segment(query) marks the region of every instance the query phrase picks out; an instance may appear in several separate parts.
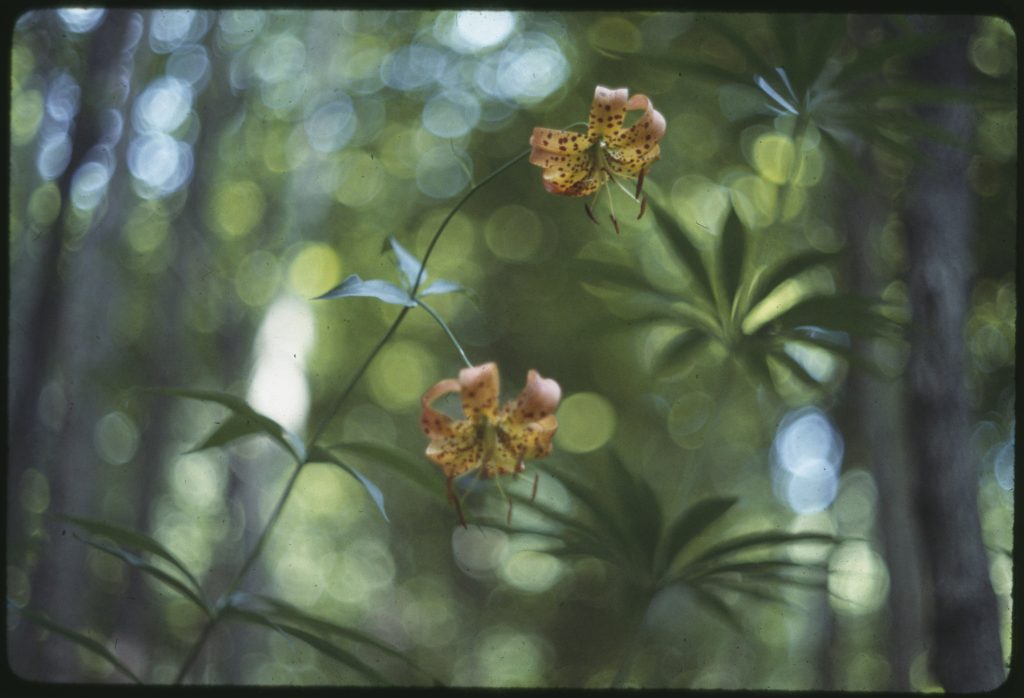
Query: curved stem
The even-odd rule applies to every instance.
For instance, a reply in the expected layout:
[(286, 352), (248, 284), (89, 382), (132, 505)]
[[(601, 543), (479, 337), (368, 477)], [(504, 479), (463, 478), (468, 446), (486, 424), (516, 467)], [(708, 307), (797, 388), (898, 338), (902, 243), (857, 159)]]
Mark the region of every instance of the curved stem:
[[(308, 442), (307, 451), (312, 449), (342, 405), (382, 348), (397, 330), (411, 308), (407, 305), (400, 312), (384, 335), (377, 343), (361, 366), (357, 370), (312, 434)], [(296, 466), (259, 537), (255, 546), (246, 559), (222, 598), (226, 598), (235, 592), (261, 552), (284, 507), (305, 462)], [(419, 272), (409, 295), (415, 297), (423, 278), (428, 260), (441, 235), (455, 214), (472, 195), (498, 175), (529, 154), (532, 149), (520, 154), (500, 167), (466, 193), (446, 216), (433, 236), (422, 261)], [(212, 631), (222, 618), (223, 608), (219, 608), (206, 623), (185, 659), (175, 679), (174, 684), (180, 684), (188, 673)]]
[(416, 303), (435, 319), (444, 331), (455, 347), (467, 367), (472, 368), (473, 366), (472, 362), (469, 360), (457, 339), (444, 321), (435, 310), (419, 298), (416, 298)]
[(427, 264), (435, 246), (444, 230), (450, 221), (458, 211), (473, 194), (500, 174), (532, 152), (532, 148), (516, 156), (493, 172), (465, 194), (446, 216), (431, 240), (424, 255), (418, 274), (410, 292), (410, 296), (415, 298), (421, 284)]

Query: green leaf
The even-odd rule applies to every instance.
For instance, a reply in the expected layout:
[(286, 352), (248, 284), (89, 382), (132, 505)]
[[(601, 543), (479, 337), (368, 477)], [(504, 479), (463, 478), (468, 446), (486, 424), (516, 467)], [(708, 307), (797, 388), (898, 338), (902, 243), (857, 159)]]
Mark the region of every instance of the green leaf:
[(279, 623), (260, 613), (229, 606), (224, 610), (224, 616), (228, 618), (235, 618), (252, 624), (263, 625), (296, 638), (328, 657), (362, 673), (373, 682), (383, 685), (392, 685), (390, 681), (384, 676), (355, 655), (320, 637), (299, 627), (283, 623)]
[(726, 303), (733, 307), (740, 281), (745, 260), (746, 240), (746, 233), (734, 209), (731, 209), (720, 236), (720, 242), (718, 254), (719, 268), (722, 280)]
[(661, 507), (656, 495), (647, 481), (631, 473), (616, 453), (612, 451), (608, 460), (611, 492), (616, 495), (621, 505), (617, 523), (621, 524), (631, 545), (630, 552), (637, 551), (641, 557), (638, 561), (642, 563), (646, 572), (653, 572), (655, 550), (662, 527), (662, 518)]
[(386, 468), (423, 488), (437, 500), (447, 505), (447, 497), (444, 479), (437, 467), (420, 454), (412, 454), (395, 446), (376, 442), (363, 441), (338, 442), (325, 448), (329, 451), (339, 451), (353, 455), (358, 458)]
[(747, 293), (745, 305), (747, 309), (754, 307), (766, 298), (785, 281), (792, 279), (817, 266), (833, 262), (841, 258), (839, 253), (808, 250), (794, 255), (778, 263), (769, 271), (755, 277), (751, 284)]
[(143, 684), (142, 680), (124, 664), (118, 658), (115, 654), (102, 644), (90, 637), (53, 621), (43, 614), (39, 613), (18, 605), (8, 598), (7, 602), (8, 608), (12, 608), (29, 620), (37, 625), (60, 635), (83, 648), (90, 651), (104, 659), (118, 670), (137, 684)]
[[(411, 290), (416, 281), (418, 275), (422, 266), (420, 260), (405, 249), (398, 242), (393, 236), (389, 236), (388, 239), (390, 246), (396, 257), (399, 272), (406, 289)], [(427, 274), (424, 270), (421, 280), (421, 285), (427, 280)]]
[(162, 569), (148, 563), (136, 555), (115, 546), (110, 546), (83, 538), (81, 539), (85, 544), (116, 557), (140, 571), (150, 575), (176, 591), (197, 605), (208, 617), (212, 617), (212, 613), (204, 600), (179, 579)]
[(671, 340), (656, 360), (654, 368), (659, 375), (667, 376), (678, 373), (692, 366), (691, 359), (697, 352), (705, 346), (710, 339), (708, 334), (700, 330), (687, 330)]
[(813, 376), (808, 371), (797, 359), (792, 356), (782, 347), (777, 347), (771, 354), (771, 358), (780, 363), (795, 378), (807, 388), (816, 393), (822, 393), (824, 389), (823, 385)]
[(710, 577), (726, 574), (752, 575), (777, 573), (782, 570), (824, 570), (824, 566), (788, 560), (774, 559), (770, 560), (763, 560), (722, 563), (703, 569), (698, 572), (688, 571), (681, 576), (691, 583), (705, 580)]
[(231, 394), (214, 391), (178, 388), (152, 388), (148, 390), (166, 394), (220, 404), (231, 410), (236, 418), (230, 418), (202, 442), (202, 444), (192, 449), (194, 451), (213, 446), (222, 446), (240, 437), (262, 432), (284, 447), (300, 464), (305, 462), (306, 450), (303, 441), (295, 434), (268, 417), (256, 411), (243, 400)]
[(740, 536), (714, 545), (687, 563), (689, 567), (718, 560), (733, 553), (768, 546), (786, 546), (796, 544), (825, 544), (834, 545), (838, 540), (830, 534), (817, 532), (784, 533), (774, 532), (763, 532)]
[(309, 451), (309, 462), (324, 462), (338, 466), (358, 481), (368, 493), (385, 520), (390, 522), (385, 509), (383, 494), (377, 486), (360, 472), (345, 463), (325, 448), (315, 445)]
[(656, 558), (655, 576), (661, 576), (685, 549), (706, 530), (728, 512), (739, 500), (734, 497), (722, 497), (705, 499), (690, 507), (674, 522), (663, 533)]
[(238, 601), (246, 602), (252, 600), (262, 604), (271, 612), (265, 615), (276, 621), (283, 621), (302, 626), (321, 635), (338, 636), (376, 649), (401, 661), (435, 683), (440, 683), (404, 653), (374, 637), (353, 628), (337, 624), (326, 619), (307, 613), (284, 601), (260, 594), (235, 594), (231, 603), (238, 607)]
[(197, 580), (183, 563), (160, 543), (148, 536), (132, 530), (98, 520), (62, 514), (52, 514), (54, 518), (76, 525), (94, 536), (101, 536), (107, 538), (121, 546), (147, 552), (156, 556), (171, 564), (183, 574), (190, 583), (197, 595), (202, 596), (202, 589)]
[(826, 150), (830, 154), (840, 173), (849, 181), (860, 189), (866, 189), (873, 183), (848, 146), (842, 142), (825, 128), (820, 128), (819, 132)]
[(902, 330), (897, 323), (881, 314), (877, 308), (878, 301), (874, 299), (850, 294), (838, 294), (836, 295), (817, 295), (808, 297), (798, 302), (765, 325), (774, 324), (787, 329), (801, 326), (812, 325), (831, 330), (836, 330), (866, 337), (898, 337)]
[(713, 305), (714, 301), (710, 276), (700, 251), (665, 209), (651, 199), (649, 206), (659, 226), (677, 257), (689, 271), (697, 283), (707, 302)]
[(742, 634), (746, 632), (739, 618), (739, 614), (722, 600), (714, 591), (697, 586), (692, 586), (691, 591), (699, 603), (706, 607), (711, 611), (730, 628), (736, 632)]
[(418, 293), (419, 296), (424, 296), (456, 292), (466, 292), (466, 288), (455, 282), (444, 280), (438, 280), (425, 289)]
[(348, 297), (372, 297), (387, 303), (411, 307), (415, 306), (415, 302), (410, 296), (408, 292), (389, 282), (377, 279), (364, 280), (356, 274), (352, 274), (339, 285), (313, 300), (321, 300)]

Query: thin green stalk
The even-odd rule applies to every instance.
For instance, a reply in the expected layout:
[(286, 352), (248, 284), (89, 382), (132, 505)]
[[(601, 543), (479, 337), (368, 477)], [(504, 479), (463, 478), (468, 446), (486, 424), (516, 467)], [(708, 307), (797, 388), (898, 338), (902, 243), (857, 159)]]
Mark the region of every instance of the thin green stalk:
[(219, 611), (204, 626), (196, 642), (193, 644), (174, 681), (174, 685), (180, 685), (184, 679), (212, 631), (216, 625), (220, 616)]
[[(307, 450), (316, 444), (328, 425), (382, 348), (394, 334), (411, 308), (407, 306), (402, 309), (380, 341), (374, 346), (369, 355), (350, 380), (311, 436)], [(258, 557), (278, 519), (305, 462), (297, 465), (255, 545), (225, 593), (224, 599), (234, 593)], [(500, 167), (466, 193), (446, 216), (433, 236), (422, 261), (420, 270), (409, 294), (414, 298), (422, 281), (428, 260), (441, 235), (455, 214), (472, 195), (498, 175), (529, 154), (532, 149), (522, 153)], [(222, 617), (224, 607), (220, 607), (206, 623), (196, 641), (190, 649), (173, 683), (179, 684), (184, 680), (209, 636)], [(463, 352), (463, 359), (470, 365)]]
[(459, 342), (445, 322), (434, 309), (420, 299), (416, 299), (417, 304), (430, 314), (441, 327), (452, 343), (467, 367), (472, 368), (473, 364), (468, 358)]

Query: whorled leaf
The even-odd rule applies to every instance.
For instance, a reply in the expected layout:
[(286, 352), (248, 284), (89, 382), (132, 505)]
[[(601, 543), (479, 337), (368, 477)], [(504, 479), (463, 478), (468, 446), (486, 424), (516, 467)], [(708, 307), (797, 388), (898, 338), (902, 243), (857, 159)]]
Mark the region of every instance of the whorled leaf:
[(59, 635), (79, 646), (101, 657), (137, 684), (143, 684), (142, 680), (130, 669), (110, 650), (101, 643), (82, 633), (55, 622), (42, 613), (38, 613), (15, 603), (8, 598), (7, 603), (9, 609), (11, 608), (35, 624)]
[(314, 633), (300, 627), (283, 622), (278, 622), (264, 614), (232, 606), (224, 608), (223, 617), (229, 619), (235, 619), (250, 623), (267, 627), (302, 641), (322, 654), (361, 673), (373, 682), (379, 685), (393, 685), (389, 679), (360, 658), (348, 651)]
[(659, 577), (669, 568), (679, 555), (703, 533), (729, 511), (739, 500), (734, 497), (717, 497), (701, 500), (686, 510), (683, 514), (667, 527), (661, 538), (655, 558), (655, 576)]
[(282, 446), (301, 464), (306, 460), (306, 448), (301, 438), (272, 419), (256, 411), (243, 400), (233, 395), (216, 391), (194, 389), (161, 387), (147, 389), (165, 394), (216, 403), (226, 407), (234, 414), (191, 451), (196, 451), (212, 447), (224, 446), (239, 438), (253, 434), (262, 433), (267, 435)]
[(376, 484), (356, 469), (347, 464), (327, 449), (320, 446), (315, 445), (310, 449), (308, 463), (319, 462), (329, 463), (338, 466), (359, 482), (367, 492), (385, 520), (390, 521), (385, 508), (383, 493)]
[(739, 288), (746, 255), (746, 232), (736, 213), (735, 209), (731, 209), (720, 235), (718, 251), (718, 265), (724, 296), (723, 302), (727, 307), (735, 308), (735, 299)]
[(652, 199), (649, 203), (649, 207), (652, 212), (670, 247), (697, 283), (698, 289), (703, 296), (704, 300), (713, 305), (714, 297), (710, 275), (700, 250), (696, 247), (687, 234), (667, 211)]
[(212, 612), (202, 597), (191, 589), (185, 583), (166, 571), (147, 562), (137, 555), (116, 546), (109, 545), (86, 539), (79, 539), (87, 545), (118, 558), (132, 567), (151, 576), (177, 592), (192, 602), (209, 617), (212, 617)]
[[(201, 599), (203, 592), (197, 580), (185, 565), (172, 553), (154, 539), (136, 531), (95, 519), (62, 514), (52, 514), (53, 518), (70, 523), (95, 536), (106, 538), (123, 547), (137, 550), (149, 553), (167, 562), (182, 573), (190, 585), (190, 590)], [(201, 606), (205, 607), (205, 602), (200, 602)]]
[(277, 625), (284, 623), (301, 628), (325, 638), (340, 638), (372, 648), (401, 661), (435, 684), (440, 682), (400, 650), (368, 634), (354, 628), (338, 624), (327, 619), (306, 612), (287, 602), (262, 594), (252, 594), (245, 592), (237, 592), (228, 599), (228, 606), (234, 609), (258, 614)]
[(427, 273), (424, 269), (421, 276), (419, 276), (422, 266), (420, 260), (407, 250), (396, 240), (394, 236), (388, 236), (388, 242), (391, 249), (395, 254), (399, 272), (403, 284), (410, 292), (419, 277), (421, 285), (427, 280)]
[(351, 274), (342, 283), (325, 293), (313, 299), (316, 300), (323, 300), (348, 297), (371, 297), (390, 304), (412, 307), (416, 304), (407, 291), (390, 282), (378, 279), (364, 280), (357, 274)]
[(711, 338), (706, 332), (695, 329), (685, 331), (670, 341), (657, 357), (654, 368), (656, 373), (661, 376), (667, 376), (680, 373), (692, 365), (692, 357), (705, 347)]
[(440, 471), (421, 454), (414, 454), (392, 445), (368, 441), (346, 441), (329, 445), (324, 449), (330, 452), (338, 452), (354, 456), (358, 459), (383, 467), (414, 483), (429, 493), (431, 497), (442, 503), (447, 504), (447, 498), (444, 479)]

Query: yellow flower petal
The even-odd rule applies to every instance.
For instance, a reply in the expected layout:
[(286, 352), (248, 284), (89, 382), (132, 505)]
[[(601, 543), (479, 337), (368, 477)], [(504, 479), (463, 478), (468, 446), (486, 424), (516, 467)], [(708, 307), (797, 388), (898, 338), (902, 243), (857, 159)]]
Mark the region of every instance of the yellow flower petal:
[(456, 422), (452, 418), (436, 410), (431, 406), (433, 401), (445, 394), (460, 391), (460, 383), (454, 379), (444, 379), (433, 386), (421, 397), (421, 404), (422, 408), (420, 424), (423, 432), (433, 439), (448, 437), (455, 435), (454, 426)]
[(590, 112), (588, 126), (588, 135), (595, 141), (601, 136), (618, 132), (621, 128), (625, 116), (628, 94), (628, 90), (624, 88), (618, 89), (610, 89), (597, 85)]
[(470, 471), (479, 466), (483, 452), (483, 444), (477, 437), (477, 428), (468, 421), (460, 421), (453, 424), (453, 435), (448, 438), (434, 439), (425, 450), (428, 458), (438, 465), (447, 477), (451, 478)]
[(558, 427), (557, 418), (552, 414), (540, 420), (528, 423), (514, 422), (506, 424), (503, 430), (505, 438), (500, 444), (509, 454), (515, 454), (518, 459), (538, 459), (549, 455), (552, 449), (552, 440)]
[(459, 374), (460, 393), (463, 411), (467, 419), (475, 421), (482, 416), (492, 419), (497, 415), (499, 388), (499, 373), (495, 363), (491, 362), (480, 366), (462, 369)]

